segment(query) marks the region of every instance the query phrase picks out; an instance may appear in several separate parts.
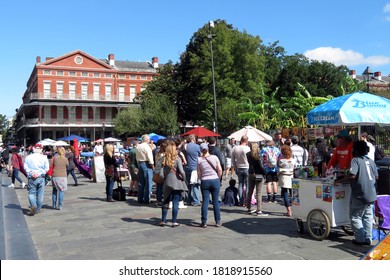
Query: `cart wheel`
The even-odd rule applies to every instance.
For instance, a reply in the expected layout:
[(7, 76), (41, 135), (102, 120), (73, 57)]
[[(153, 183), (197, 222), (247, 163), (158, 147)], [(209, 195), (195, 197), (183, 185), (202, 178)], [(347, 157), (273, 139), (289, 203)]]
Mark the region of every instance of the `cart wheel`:
[(307, 221), (309, 234), (315, 239), (318, 240), (322, 240), (328, 237), (330, 232), (330, 222), (328, 216), (323, 211), (318, 209), (314, 209), (308, 214)]
[(351, 226), (349, 225), (344, 225), (346, 226), (341, 226), (341, 229), (347, 234), (351, 236), (355, 235), (354, 234), (354, 233)]
[(302, 234), (304, 231), (304, 224), (302, 220), (298, 219), (296, 220), (296, 224), (298, 232)]

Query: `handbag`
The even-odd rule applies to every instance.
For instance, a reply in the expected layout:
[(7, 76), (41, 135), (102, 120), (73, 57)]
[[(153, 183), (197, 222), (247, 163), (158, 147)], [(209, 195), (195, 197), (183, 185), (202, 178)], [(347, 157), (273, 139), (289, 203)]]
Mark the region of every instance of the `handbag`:
[(53, 173), (55, 158), (54, 156), (53, 161), (53, 166), (52, 164), (46, 174), (50, 176), (51, 177)]
[(262, 174), (254, 174), (255, 182), (262, 182), (264, 177), (264, 175)]
[(153, 176), (152, 181), (157, 184), (162, 184), (164, 182), (164, 178), (159, 175), (159, 173), (154, 173)]

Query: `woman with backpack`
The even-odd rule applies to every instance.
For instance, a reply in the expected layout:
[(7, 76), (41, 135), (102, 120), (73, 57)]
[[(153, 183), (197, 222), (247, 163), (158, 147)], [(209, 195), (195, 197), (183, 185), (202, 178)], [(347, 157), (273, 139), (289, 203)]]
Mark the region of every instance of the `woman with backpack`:
[(278, 181), (277, 170), (278, 172), (277, 162), (281, 154), (279, 149), (275, 145), (274, 141), (268, 139), (265, 143), (266, 146), (261, 150), (260, 154), (263, 160), (264, 167), (266, 172), (266, 179), (265, 183), (267, 184), (267, 200), (269, 203), (276, 202), (276, 197), (278, 189)]

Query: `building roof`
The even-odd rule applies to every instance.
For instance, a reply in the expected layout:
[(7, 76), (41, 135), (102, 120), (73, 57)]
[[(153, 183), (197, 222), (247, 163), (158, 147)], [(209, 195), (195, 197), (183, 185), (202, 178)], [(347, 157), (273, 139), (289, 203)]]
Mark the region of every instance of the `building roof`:
[[(135, 62), (131, 61), (115, 60), (115, 64), (114, 68), (121, 71), (142, 72), (156, 72), (156, 70), (150, 62)], [(109, 63), (108, 59), (102, 59), (100, 60), (106, 63), (109, 64)]]

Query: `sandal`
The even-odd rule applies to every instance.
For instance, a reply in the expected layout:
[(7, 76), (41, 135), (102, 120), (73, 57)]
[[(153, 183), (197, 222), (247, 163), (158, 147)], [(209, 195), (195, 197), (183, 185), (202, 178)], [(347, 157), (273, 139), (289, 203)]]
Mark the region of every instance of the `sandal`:
[(167, 225), (165, 222), (160, 222), (158, 225), (158, 226), (163, 227)]
[(180, 223), (172, 223), (172, 227), (174, 227), (172, 228), (180, 226)]
[(291, 215), (293, 214), (286, 212), (288, 213), (284, 213), (283, 215), (289, 217), (293, 216)]

